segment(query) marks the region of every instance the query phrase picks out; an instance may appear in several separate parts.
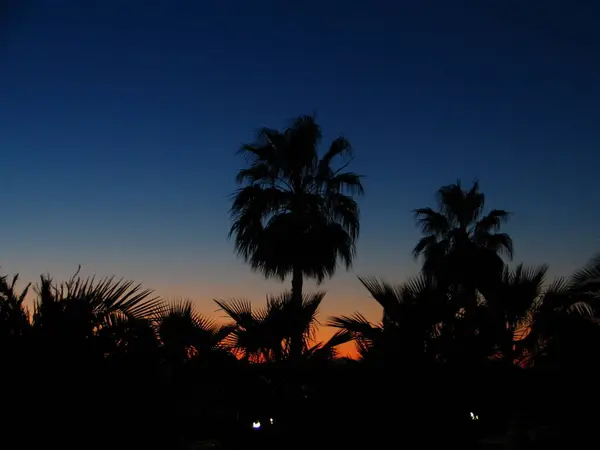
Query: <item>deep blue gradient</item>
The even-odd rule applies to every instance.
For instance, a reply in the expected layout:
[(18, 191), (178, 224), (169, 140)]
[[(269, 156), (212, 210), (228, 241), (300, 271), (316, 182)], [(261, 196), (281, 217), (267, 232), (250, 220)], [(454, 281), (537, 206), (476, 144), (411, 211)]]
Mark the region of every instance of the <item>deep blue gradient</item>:
[(353, 274), (381, 275), (397, 282), (419, 270), (409, 254), (418, 237), (410, 210), (434, 204), (434, 190), (459, 178), (466, 184), (478, 178), (491, 206), (515, 212), (507, 231), (515, 237), (516, 261), (551, 264), (553, 274), (567, 273), (600, 249), (598, 168), (600, 161), (600, 14), (593, 2), (521, 1), (338, 2), (328, 1), (91, 1), (19, 1), (4, 11), (0, 28), (0, 140), (3, 217), (0, 223), (0, 263), (4, 272), (20, 272), (28, 281), (47, 270), (62, 279), (83, 264), (83, 273), (118, 274), (138, 279), (165, 295), (189, 295), (209, 310), (211, 297), (246, 296), (255, 299), (284, 288), (274, 282), (265, 282), (234, 257), (232, 243), (227, 241), (229, 195), (235, 188), (234, 175), (244, 162), (234, 153), (260, 126), (283, 127), (296, 115), (316, 112), (327, 141), (344, 133), (356, 148), (355, 170), (367, 175), (358, 261), (352, 274), (341, 273), (324, 287), (330, 291), (329, 313), (372, 308)]

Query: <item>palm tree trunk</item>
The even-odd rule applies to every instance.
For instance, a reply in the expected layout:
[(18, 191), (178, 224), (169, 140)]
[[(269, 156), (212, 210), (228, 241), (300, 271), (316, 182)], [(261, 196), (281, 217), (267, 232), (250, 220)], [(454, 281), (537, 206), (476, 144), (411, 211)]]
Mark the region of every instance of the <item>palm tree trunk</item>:
[[(301, 268), (297, 266), (293, 267), (292, 282), (292, 298), (295, 308), (300, 310), (302, 305), (303, 273)], [(290, 344), (290, 359), (295, 360), (299, 359), (302, 353), (303, 339), (303, 335), (293, 335)]]

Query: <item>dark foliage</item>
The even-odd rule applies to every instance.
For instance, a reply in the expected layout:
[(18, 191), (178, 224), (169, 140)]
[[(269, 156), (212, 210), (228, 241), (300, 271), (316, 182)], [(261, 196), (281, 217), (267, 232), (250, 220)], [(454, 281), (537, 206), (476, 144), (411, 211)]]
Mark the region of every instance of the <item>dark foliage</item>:
[[(503, 436), (511, 448), (584, 448), (594, 437), (595, 379), (599, 373), (600, 323), (600, 255), (569, 277), (547, 282), (547, 267), (508, 266), (499, 254), (513, 255), (512, 240), (498, 229), (509, 213), (496, 209), (483, 216), (484, 198), (477, 184), (467, 192), (457, 184), (439, 189), (439, 211), (426, 208), (415, 211), (424, 235), (414, 252), (425, 257), (420, 274), (395, 285), (373, 277), (358, 278), (382, 310), (381, 321), (373, 323), (360, 313), (330, 318), (326, 324), (337, 329), (328, 341), (317, 341), (318, 317), (326, 293), (302, 293), (303, 275), (320, 281), (334, 273), (338, 259), (350, 265), (358, 232), (358, 210), (352, 198), (341, 193), (343, 185), (362, 191), (359, 176), (329, 168), (332, 159), (349, 151), (349, 143), (340, 137), (322, 158), (315, 156), (320, 131), (312, 118), (301, 118), (285, 133), (263, 130), (258, 145), (245, 147), (253, 164), (240, 172), (240, 181), (251, 181), (238, 192), (233, 209), (237, 251), (256, 269), (280, 278), (292, 274), (292, 290), (266, 299), (265, 307), (257, 307), (245, 299), (215, 301), (228, 320), (225, 325), (195, 311), (191, 300), (164, 301), (132, 281), (82, 278), (77, 273), (67, 282), (55, 283), (45, 275), (34, 288), (17, 289), (18, 277), (0, 277), (0, 339), (2, 411), (2, 448), (178, 449), (215, 448), (214, 443), (226, 448), (335, 448), (354, 449), (396, 447), (474, 449), (482, 438)], [(354, 342), (358, 359), (340, 358), (340, 345)]]

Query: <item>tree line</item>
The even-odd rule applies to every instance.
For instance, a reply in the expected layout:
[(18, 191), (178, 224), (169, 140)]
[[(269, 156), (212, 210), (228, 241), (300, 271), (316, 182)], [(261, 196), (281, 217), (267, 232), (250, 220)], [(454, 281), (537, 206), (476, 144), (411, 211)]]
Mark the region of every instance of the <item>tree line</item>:
[[(414, 209), (415, 220), (423, 234), (412, 254), (423, 262), (421, 273), (395, 285), (374, 277), (360, 277), (360, 282), (382, 309), (382, 320), (373, 324), (360, 313), (326, 319), (325, 324), (337, 330), (325, 343), (316, 341), (319, 311), (325, 292), (304, 293), (304, 279), (321, 282), (333, 276), (340, 265), (351, 268), (360, 231), (358, 199), (364, 192), (362, 175), (349, 170), (354, 155), (347, 138), (338, 137), (320, 155), (321, 129), (311, 116), (297, 118), (285, 131), (263, 128), (253, 143), (241, 147), (246, 166), (236, 174), (240, 187), (232, 196), (230, 236), (237, 254), (255, 271), (282, 281), (291, 276), (291, 290), (267, 298), (266, 306), (258, 308), (245, 299), (214, 300), (229, 319), (225, 325), (197, 312), (190, 300), (165, 301), (133, 281), (86, 278), (76, 275), (62, 283), (43, 275), (38, 285), (17, 289), (18, 276), (0, 278), (0, 353), (3, 363), (3, 391), (6, 399), (7, 442), (23, 442), (26, 432), (25, 418), (35, 413), (38, 433), (27, 437), (29, 443), (106, 448), (176, 448), (217, 431), (226, 435), (231, 423), (243, 425), (244, 416), (264, 414), (258, 410), (280, 411), (281, 421), (290, 424), (313, 406), (334, 403), (367, 408), (366, 386), (387, 370), (385, 387), (398, 382), (388, 374), (402, 372), (405, 379), (427, 373), (532, 373), (544, 369), (566, 371), (591, 370), (597, 366), (600, 331), (597, 310), (600, 292), (600, 256), (569, 276), (547, 281), (547, 266), (511, 265), (513, 241), (501, 228), (512, 215), (503, 209), (487, 209), (478, 182), (464, 189), (460, 182), (439, 188), (435, 206)], [(339, 358), (338, 347), (352, 341), (357, 348), (358, 360)], [(341, 384), (354, 390), (354, 399), (340, 391)], [(25, 299), (33, 294), (33, 310), (26, 308)], [(430, 387), (431, 396), (450, 392)], [(380, 395), (395, 396), (387, 387)]]

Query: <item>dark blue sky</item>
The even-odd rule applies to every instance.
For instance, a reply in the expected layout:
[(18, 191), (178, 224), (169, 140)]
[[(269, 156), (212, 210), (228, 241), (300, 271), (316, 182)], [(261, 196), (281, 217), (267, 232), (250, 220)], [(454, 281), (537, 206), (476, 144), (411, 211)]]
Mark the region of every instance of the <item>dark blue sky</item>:
[[(243, 163), (234, 153), (260, 126), (283, 127), (294, 116), (316, 111), (327, 141), (343, 132), (356, 147), (355, 170), (366, 174), (362, 232), (355, 272), (399, 281), (418, 270), (409, 253), (418, 237), (410, 209), (433, 204), (434, 190), (459, 178), (468, 183), (478, 177), (490, 206), (512, 210), (515, 216), (507, 229), (515, 238), (517, 261), (550, 263), (555, 274), (570, 271), (600, 249), (597, 172), (600, 160), (600, 14), (594, 2), (542, 1), (390, 1), (386, 2), (280, 1), (102, 1), (24, 0), (4, 12), (0, 37), (0, 142), (4, 215), (0, 223), (0, 263), (4, 272), (21, 272), (27, 280), (46, 270), (64, 278), (81, 263), (84, 273), (117, 274), (143, 281), (165, 295), (188, 295), (207, 308), (210, 298), (242, 295), (255, 298), (284, 288), (253, 273), (234, 257), (228, 234), (228, 195), (235, 187), (233, 177)], [(336, 300), (333, 310), (367, 308), (370, 304), (351, 274), (341, 274), (325, 286)]]

